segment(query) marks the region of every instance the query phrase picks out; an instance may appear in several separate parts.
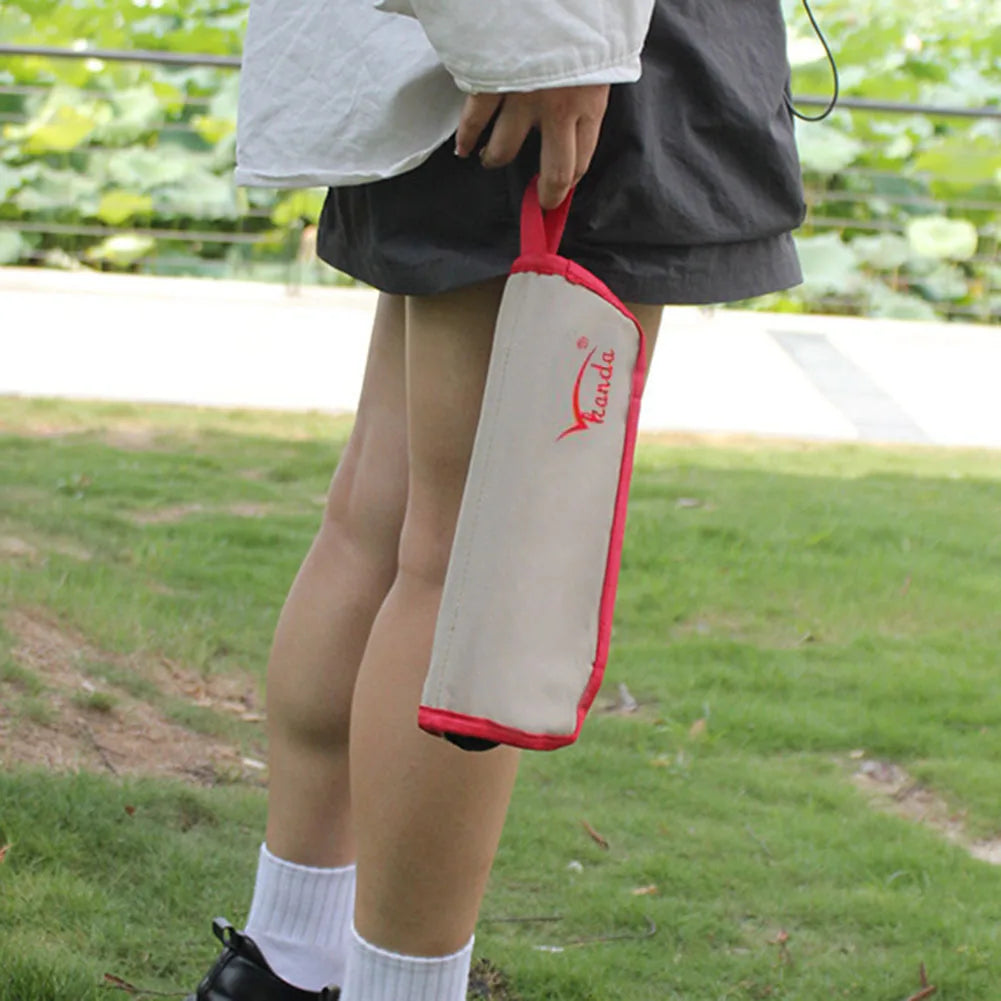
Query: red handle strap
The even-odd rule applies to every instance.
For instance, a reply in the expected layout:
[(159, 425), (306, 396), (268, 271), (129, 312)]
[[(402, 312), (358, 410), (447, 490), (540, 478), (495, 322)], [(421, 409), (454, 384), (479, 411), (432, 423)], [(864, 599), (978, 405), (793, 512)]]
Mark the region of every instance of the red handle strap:
[(521, 214), (521, 255), (536, 254), (556, 254), (563, 236), (573, 196), (573, 188), (558, 208), (545, 212), (541, 208), (538, 192), (538, 174), (530, 182), (524, 196)]

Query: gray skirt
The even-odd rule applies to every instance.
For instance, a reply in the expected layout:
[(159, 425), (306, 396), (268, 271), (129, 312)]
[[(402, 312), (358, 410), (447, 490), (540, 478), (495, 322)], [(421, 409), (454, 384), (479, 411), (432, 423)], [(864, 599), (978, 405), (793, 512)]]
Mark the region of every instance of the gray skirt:
[[(637, 83), (613, 86), (595, 157), (575, 196), (560, 252), (594, 272), (626, 302), (692, 304), (740, 300), (795, 285), (802, 279), (791, 233), (802, 221), (804, 205), (789, 96), (789, 72), (779, 0), (658, 0), (643, 54), (643, 75)], [(484, 170), (475, 156), (459, 161), (448, 142), (420, 166), (395, 178), (329, 190), (319, 225), (318, 255), (332, 266), (385, 292), (409, 295), (437, 294), (507, 273), (519, 249), (519, 208), (524, 188), (538, 168), (538, 137), (531, 137), (512, 166), (498, 170)]]

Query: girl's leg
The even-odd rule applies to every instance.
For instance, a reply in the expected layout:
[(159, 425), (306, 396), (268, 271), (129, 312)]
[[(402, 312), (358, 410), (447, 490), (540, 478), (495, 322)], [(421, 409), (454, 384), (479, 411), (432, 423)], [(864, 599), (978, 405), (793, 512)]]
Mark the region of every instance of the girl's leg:
[(354, 901), (354, 852), (348, 767), (348, 732), (354, 683), (372, 622), (394, 578), (407, 489), (407, 466), (404, 364), (404, 302), (400, 297), (380, 296), (356, 423), (331, 484), (322, 525), (291, 589), (277, 627), (268, 668), (267, 692), (270, 778), (266, 843), (261, 850), (252, 905), (246, 928), (278, 977), (310, 992), (342, 981)]
[(267, 672), (269, 759), (268, 846), (279, 857), (308, 866), (338, 866), (354, 861), (348, 768), (348, 731), (355, 680), (374, 618), (394, 578), (407, 491), (407, 454), (404, 367), (404, 299), (380, 296), (357, 419), (331, 484), (322, 525), (293, 584), (278, 623)]
[(359, 935), (374, 946), (409, 956), (437, 957), (461, 949), (470, 939), (515, 777), (517, 753), (506, 747), (479, 754), (464, 752), (417, 729), (416, 716), (429, 659), (438, 607), (478, 418), (502, 283), (494, 281), (438, 296), (407, 299), (407, 396), (409, 447), (409, 489), (396, 578), (374, 624), (358, 678), (352, 715), (351, 770), (359, 872), (355, 922)]
[[(429, 658), (441, 594), (479, 414), (502, 283), (492, 282), (442, 295), (407, 299), (407, 377), (409, 489), (396, 578), (372, 628), (355, 691), (351, 737), (351, 779), (358, 857), (358, 883), (355, 914), (356, 939), (349, 960), (343, 1001), (449, 1001), (464, 997), (470, 941), (515, 778), (518, 754), (505, 746), (485, 753), (467, 753), (417, 730), (416, 715)], [(637, 317), (650, 330), (652, 350), (660, 308), (638, 307)]]

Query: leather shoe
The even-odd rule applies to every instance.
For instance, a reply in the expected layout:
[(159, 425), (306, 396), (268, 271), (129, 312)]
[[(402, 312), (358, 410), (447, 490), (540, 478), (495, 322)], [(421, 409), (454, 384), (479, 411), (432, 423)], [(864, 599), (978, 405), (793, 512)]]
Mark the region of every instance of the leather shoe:
[(338, 987), (327, 987), (315, 992), (298, 988), (281, 979), (269, 966), (260, 950), (251, 938), (236, 929), (223, 918), (215, 918), (212, 924), (214, 934), (224, 946), (223, 950), (194, 993), (188, 996), (184, 1001), (338, 1001), (340, 992)]

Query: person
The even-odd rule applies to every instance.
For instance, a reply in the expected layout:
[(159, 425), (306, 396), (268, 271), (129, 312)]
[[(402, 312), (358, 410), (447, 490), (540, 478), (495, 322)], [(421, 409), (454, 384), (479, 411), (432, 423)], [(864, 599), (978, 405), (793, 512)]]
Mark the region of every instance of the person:
[(504, 277), (518, 251), (518, 213), (525, 185), (539, 171), (542, 207), (551, 209), (577, 188), (561, 252), (595, 272), (636, 313), (652, 349), (665, 303), (718, 303), (778, 290), (801, 280), (791, 233), (803, 216), (780, 0), (512, 0), (500, 6), (457, 0), (305, 0), (291, 7), (278, 0), (252, 0), (241, 83), (236, 179), (245, 184), (329, 186), (317, 237), (322, 259), (380, 290), (357, 417), (331, 484), (322, 524), (291, 588), (278, 623), (267, 671), (269, 766), (268, 818), (245, 929), (216, 922), (223, 949), (191, 999), (214, 1001), (362, 1001), (459, 1001), (464, 998), (477, 914), (515, 780), (518, 753), (506, 746), (475, 755), (418, 730), (416, 714), (474, 436)]

